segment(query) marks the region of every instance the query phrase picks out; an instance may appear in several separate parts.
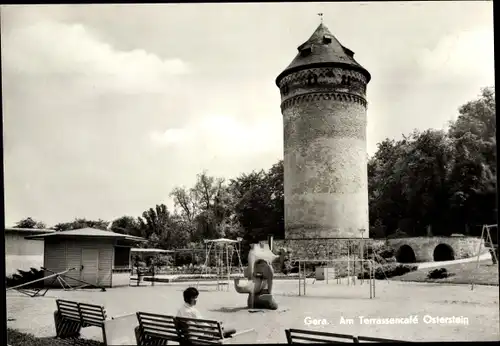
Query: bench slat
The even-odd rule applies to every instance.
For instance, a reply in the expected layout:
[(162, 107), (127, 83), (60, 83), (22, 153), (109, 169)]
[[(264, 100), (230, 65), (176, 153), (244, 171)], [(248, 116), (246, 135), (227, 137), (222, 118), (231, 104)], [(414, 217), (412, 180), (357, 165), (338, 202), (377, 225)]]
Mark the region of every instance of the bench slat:
[(303, 343), (347, 343), (351, 342), (354, 343), (358, 343), (357, 338), (351, 335), (343, 334), (331, 333), (316, 331), (306, 330), (290, 329), (285, 330), (288, 344)]
[(325, 339), (309, 337), (296, 336), (292, 336), (292, 342), (301, 341), (305, 341), (305, 343), (312, 343), (310, 342), (317, 343), (345, 343), (349, 341), (353, 342), (355, 338), (347, 338), (343, 341), (330, 339)]
[(139, 318), (149, 317), (153, 317), (161, 319), (169, 319), (174, 320), (174, 316), (157, 314), (153, 313), (145, 312), (137, 312), (138, 319)]
[(197, 325), (201, 323), (207, 324), (208, 325), (219, 326), (220, 324), (220, 322), (212, 320), (198, 319), (189, 318), (183, 317), (176, 317), (177, 320), (181, 320), (183, 322), (191, 324), (195, 324)]
[(184, 330), (183, 332), (187, 334), (195, 336), (198, 335), (207, 336), (211, 336), (219, 338), (221, 338), (220, 332), (217, 330), (203, 330), (191, 329), (187, 329), (183, 328)]
[(359, 336), (357, 337), (360, 342), (372, 342), (376, 343), (379, 342), (398, 343), (403, 342), (405, 343), (409, 341), (403, 341), (399, 340), (389, 339), (374, 337)]
[(95, 313), (90, 313), (87, 311), (81, 311), (81, 314), (83, 318), (94, 318), (104, 320), (106, 319), (106, 315), (102, 313), (99, 314)]
[(153, 319), (149, 319), (141, 318), (140, 322), (144, 324), (152, 325), (165, 326), (171, 326), (175, 328), (175, 322), (172, 320), (165, 320)]
[(144, 325), (142, 325), (144, 331), (147, 332), (151, 331), (153, 332), (157, 332), (168, 333), (177, 334), (177, 330), (174, 328), (167, 328), (169, 329), (164, 328), (160, 328)]

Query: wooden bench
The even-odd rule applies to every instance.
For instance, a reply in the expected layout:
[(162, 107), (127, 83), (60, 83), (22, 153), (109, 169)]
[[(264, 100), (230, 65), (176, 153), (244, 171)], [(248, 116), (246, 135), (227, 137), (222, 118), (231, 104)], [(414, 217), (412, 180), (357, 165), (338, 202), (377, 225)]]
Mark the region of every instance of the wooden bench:
[(79, 338), (81, 329), (87, 327), (94, 326), (102, 329), (103, 341), (104, 345), (107, 345), (105, 327), (106, 313), (104, 307), (97, 305), (58, 299), (56, 300), (57, 310), (54, 314), (57, 338), (58, 337), (62, 339), (75, 338), (73, 339)]
[(77, 302), (70, 301), (58, 299), (56, 301), (57, 309), (54, 313), (54, 316), (56, 332), (57, 337), (65, 339), (66, 338), (78, 338), (82, 327), (81, 324), (81, 320), (79, 308)]
[(221, 322), (210, 320), (175, 317), (176, 328), (182, 343), (190, 345), (195, 344), (227, 344), (238, 343), (249, 344), (256, 343), (257, 337), (256, 331), (254, 329), (250, 329), (237, 332), (227, 337), (224, 337), (224, 330)]
[(309, 343), (325, 343), (329, 344), (334, 343), (356, 343), (358, 342), (356, 337), (352, 335), (332, 333), (322, 332), (310, 330), (292, 329), (286, 329), (285, 332), (288, 344)]
[(166, 346), (169, 341), (178, 343), (180, 344), (181, 340), (177, 330), (174, 316), (164, 315), (142, 312), (137, 312), (136, 314), (139, 325), (134, 329), (136, 340), (138, 346)]

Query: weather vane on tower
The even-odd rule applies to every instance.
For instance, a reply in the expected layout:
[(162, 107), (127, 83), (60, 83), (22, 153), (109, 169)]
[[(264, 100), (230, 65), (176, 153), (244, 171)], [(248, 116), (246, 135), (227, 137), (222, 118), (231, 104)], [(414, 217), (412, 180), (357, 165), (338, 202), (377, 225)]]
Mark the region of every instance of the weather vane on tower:
[(317, 14), (320, 18), (321, 22), (322, 25), (323, 21), (323, 13), (319, 13)]

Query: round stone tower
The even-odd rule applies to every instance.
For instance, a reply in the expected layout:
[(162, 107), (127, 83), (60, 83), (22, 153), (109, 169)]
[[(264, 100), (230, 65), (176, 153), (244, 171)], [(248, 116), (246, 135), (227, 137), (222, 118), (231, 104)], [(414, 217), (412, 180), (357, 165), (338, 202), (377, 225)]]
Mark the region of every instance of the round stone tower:
[(362, 238), (361, 228), (366, 230), (364, 237), (368, 237), (368, 196), (366, 134), (367, 114), (366, 89), (371, 77), (368, 71), (354, 60), (354, 53), (339, 42), (324, 25), (320, 24), (311, 37), (297, 48), (299, 52), (293, 61), (275, 80), (281, 92), (281, 106), (284, 122), (284, 187), (285, 209), (285, 235), (287, 239), (326, 238)]

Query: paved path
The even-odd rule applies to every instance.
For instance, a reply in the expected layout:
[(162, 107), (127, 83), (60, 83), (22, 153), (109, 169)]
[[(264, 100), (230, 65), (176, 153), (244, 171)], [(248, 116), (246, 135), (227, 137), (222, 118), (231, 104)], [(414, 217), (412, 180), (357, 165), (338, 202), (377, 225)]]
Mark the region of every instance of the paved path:
[[(449, 261), (429, 262), (419, 263), (418, 265), (418, 269), (430, 268), (435, 267), (439, 267), (445, 265), (462, 263), (473, 262), (477, 261), (477, 256), (475, 256), (470, 258), (455, 260)], [(479, 256), (480, 261), (481, 260), (486, 260), (491, 258), (491, 256), (488, 252), (484, 254)]]

